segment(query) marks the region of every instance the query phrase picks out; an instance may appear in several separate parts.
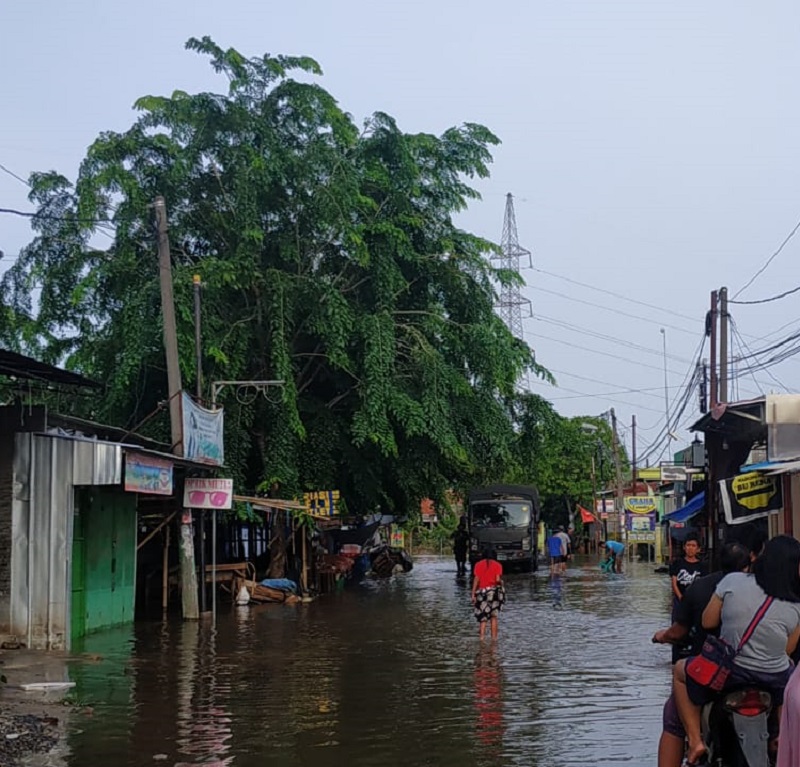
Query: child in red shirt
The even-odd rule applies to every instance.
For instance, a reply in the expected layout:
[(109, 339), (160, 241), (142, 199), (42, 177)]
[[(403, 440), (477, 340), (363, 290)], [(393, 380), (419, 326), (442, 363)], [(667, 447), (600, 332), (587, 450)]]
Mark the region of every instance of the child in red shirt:
[(479, 623), (479, 637), (483, 641), (487, 623), (490, 623), (492, 640), (496, 639), (498, 634), (498, 615), (505, 601), (505, 594), (502, 581), (503, 570), (493, 550), (484, 550), (482, 557), (473, 567), (472, 603), (474, 607), (474, 614)]

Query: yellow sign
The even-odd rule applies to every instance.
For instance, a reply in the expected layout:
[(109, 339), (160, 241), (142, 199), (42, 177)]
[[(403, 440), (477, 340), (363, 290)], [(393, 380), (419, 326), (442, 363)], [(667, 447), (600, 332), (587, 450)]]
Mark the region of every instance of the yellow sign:
[(629, 496), (624, 499), (625, 509), (630, 512), (638, 514), (649, 514), (657, 511), (656, 499), (652, 496)]
[(310, 510), (312, 514), (323, 516), (333, 516), (339, 514), (338, 502), (340, 498), (340, 493), (337, 489), (330, 491), (317, 491), (304, 493), (304, 504)]
[(637, 478), (645, 481), (661, 481), (661, 470), (660, 466), (655, 468), (649, 468), (637, 469)]
[(756, 472), (752, 472), (735, 477), (732, 481), (731, 488), (737, 502), (742, 506), (751, 510), (763, 509), (768, 507), (771, 499), (778, 493), (778, 486), (774, 477), (766, 477)]

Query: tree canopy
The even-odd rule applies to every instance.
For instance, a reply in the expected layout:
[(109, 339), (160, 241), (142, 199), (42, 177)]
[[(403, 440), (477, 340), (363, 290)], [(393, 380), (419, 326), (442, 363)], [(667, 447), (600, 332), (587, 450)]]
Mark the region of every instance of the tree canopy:
[[(241, 489), (271, 488), (289, 496), (305, 489), (340, 488), (352, 507), (407, 512), (423, 497), (441, 498), (448, 488), (494, 481), (517, 470), (520, 446), (518, 381), (525, 372), (549, 378), (523, 340), (515, 339), (493, 311), (496, 286), (517, 276), (494, 269), (486, 257), (493, 245), (455, 225), (453, 217), (478, 197), (469, 180), (487, 176), (496, 137), (485, 127), (468, 122), (438, 135), (404, 133), (390, 116), (377, 111), (360, 127), (317, 82), (321, 67), (311, 58), (266, 55), (252, 59), (205, 38), (188, 40), (187, 49), (204, 55), (227, 84), (227, 91), (143, 97), (136, 104), (139, 116), (127, 131), (102, 133), (88, 150), (74, 182), (53, 171), (31, 176), (35, 237), (4, 277), (0, 334), (5, 341), (108, 383), (106, 391), (84, 414), (103, 421), (167, 438), (166, 414), (147, 420), (167, 396), (153, 212), (153, 198), (163, 194), (168, 206), (181, 366), (185, 385), (194, 380), (192, 275), (200, 274), (203, 285), (203, 369), (205, 383), (216, 380), (283, 380), (286, 384), (266, 399), (227, 389), (221, 401), (226, 410), (226, 460)], [(550, 480), (545, 457), (539, 456), (536, 473)], [(549, 427), (543, 421), (527, 449), (534, 458), (534, 443)]]

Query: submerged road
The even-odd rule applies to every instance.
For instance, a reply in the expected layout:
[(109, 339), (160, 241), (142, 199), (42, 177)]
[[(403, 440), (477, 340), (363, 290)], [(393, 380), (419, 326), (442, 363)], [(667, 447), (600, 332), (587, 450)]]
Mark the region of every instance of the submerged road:
[(654, 766), (662, 705), (669, 686), (669, 650), (649, 643), (654, 630), (667, 624), (669, 592), (666, 576), (654, 574), (652, 565), (632, 564), (623, 576), (601, 575), (595, 561), (576, 564), (554, 585), (546, 569), (533, 576), (511, 576), (497, 646), (479, 645), (465, 581), (457, 581), (452, 560), (421, 557), (412, 573), (386, 582), (369, 582), (309, 605), (227, 608), (220, 613), (216, 637), (207, 627), (179, 623), (146, 624), (89, 638), (85, 651), (98, 657), (72, 665), (79, 705), (70, 716), (67, 741), (52, 765), (207, 765), (239, 767), (357, 767), (503, 765), (534, 767)]

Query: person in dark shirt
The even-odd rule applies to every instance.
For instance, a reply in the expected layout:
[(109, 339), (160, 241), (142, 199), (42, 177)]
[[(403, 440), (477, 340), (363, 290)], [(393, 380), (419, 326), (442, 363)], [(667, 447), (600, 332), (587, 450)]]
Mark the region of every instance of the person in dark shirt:
[[(688, 641), (688, 652), (692, 655), (699, 655), (708, 632), (702, 627), (702, 615), (718, 584), (727, 574), (734, 572), (747, 572), (751, 564), (751, 553), (747, 546), (737, 542), (728, 542), (722, 548), (720, 554), (721, 570), (698, 578), (686, 590), (673, 615), (674, 622), (669, 628), (656, 632), (652, 639), (653, 643), (683, 643)], [(658, 767), (680, 767), (683, 761), (685, 734), (672, 694), (664, 706), (663, 727), (658, 749)]]
[(696, 533), (692, 533), (687, 536), (683, 546), (684, 556), (673, 562), (670, 566), (671, 585), (674, 598), (673, 612), (687, 590), (697, 578), (706, 574), (705, 564), (699, 559), (700, 549), (699, 537)]
[(469, 533), (467, 529), (465, 517), (462, 516), (456, 529), (451, 536), (453, 543), (453, 547), (454, 555), (457, 566), (457, 575), (466, 575), (466, 562), (469, 545)]

